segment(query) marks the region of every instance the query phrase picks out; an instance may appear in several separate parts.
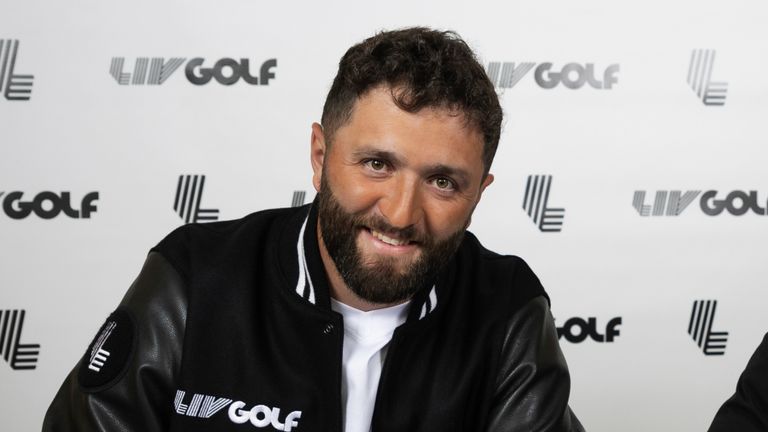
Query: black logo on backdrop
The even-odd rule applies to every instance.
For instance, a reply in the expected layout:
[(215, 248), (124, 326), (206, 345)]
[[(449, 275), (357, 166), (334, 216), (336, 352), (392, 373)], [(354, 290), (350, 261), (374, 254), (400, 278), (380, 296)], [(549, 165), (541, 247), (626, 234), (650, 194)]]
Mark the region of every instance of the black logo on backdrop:
[(305, 201), (306, 193), (306, 191), (294, 191), (292, 200), (291, 207), (298, 207), (304, 205)]
[(85, 195), (81, 201), (79, 210), (72, 207), (71, 192), (64, 192), (58, 193), (47, 191), (38, 193), (35, 197), (28, 201), (24, 200), (24, 192), (15, 191), (10, 193), (0, 192), (0, 198), (2, 198), (2, 206), (3, 210), (7, 216), (13, 219), (24, 219), (33, 213), (43, 219), (52, 219), (63, 213), (71, 218), (78, 219), (87, 219), (91, 217), (91, 214), (97, 211), (95, 203), (99, 198), (99, 192), (91, 192)]
[(15, 370), (31, 370), (36, 368), (40, 350), (40, 344), (31, 344), (21, 343), (22, 330), (26, 313), (25, 310), (0, 310), (0, 355), (5, 361), (9, 363), (11, 368)]
[(716, 50), (710, 50), (698, 49), (691, 52), (687, 82), (690, 87), (702, 101), (706, 106), (724, 106), (726, 97), (728, 84), (727, 82), (716, 82), (711, 80), (712, 73), (714, 65)]
[(120, 85), (128, 85), (129, 83), (135, 85), (142, 85), (146, 84), (153, 85), (159, 85), (164, 83), (178, 67), (182, 65), (185, 59), (183, 58), (171, 58), (167, 60), (163, 58), (152, 58), (150, 63), (150, 58), (138, 58), (134, 65), (134, 69), (132, 74), (123, 72), (123, 68), (125, 60), (125, 57), (113, 57), (111, 62), (110, 73)]
[(661, 216), (665, 215), (670, 216), (678, 216), (694, 201), (701, 191), (685, 191), (684, 193), (678, 190), (670, 191), (657, 191), (652, 205), (645, 204), (646, 191), (635, 191), (633, 199), (633, 205), (641, 216)]
[(512, 88), (527, 74), (535, 67), (534, 74), (534, 79), (538, 86), (545, 89), (552, 89), (561, 84), (568, 89), (580, 89), (586, 84), (595, 89), (611, 89), (613, 85), (618, 83), (619, 64), (612, 64), (602, 71), (596, 70), (593, 63), (568, 63), (558, 70), (549, 62), (541, 63), (537, 66), (532, 62), (515, 63), (511, 62), (490, 62), (486, 72), (496, 88)]
[(11, 101), (30, 100), (34, 77), (33, 75), (21, 74), (15, 73), (16, 64), (19, 47), (19, 40), (11, 39), (0, 39), (0, 90), (5, 98)]
[(562, 228), (565, 210), (564, 208), (552, 208), (548, 207), (549, 196), (552, 183), (552, 175), (529, 175), (527, 181), (525, 194), (523, 204), (523, 208), (529, 216), (542, 232), (560, 232)]
[(702, 350), (705, 355), (723, 355), (725, 352), (726, 344), (728, 337), (728, 332), (714, 331), (712, 329), (717, 304), (717, 300), (698, 300), (693, 303), (688, 330), (688, 333)]
[(598, 329), (597, 320), (594, 316), (586, 319), (574, 317), (565, 321), (562, 327), (557, 327), (558, 339), (565, 338), (568, 342), (575, 343), (580, 343), (584, 341), (589, 337), (594, 341), (602, 343), (607, 342), (613, 342), (616, 337), (620, 335), (620, 331), (618, 328), (622, 323), (622, 317), (615, 317), (608, 322), (603, 333)]
[(726, 212), (739, 217), (749, 212), (759, 215), (768, 215), (768, 204), (761, 206), (758, 200), (757, 191), (732, 191), (723, 197), (717, 190), (708, 190), (702, 194), (700, 190), (691, 190), (683, 192), (678, 190), (664, 191), (656, 191), (654, 200), (652, 204), (645, 204), (646, 191), (634, 191), (633, 206), (641, 216), (679, 216), (700, 194), (699, 207), (705, 215), (716, 216)]
[(174, 211), (187, 223), (196, 223), (202, 221), (214, 221), (218, 220), (219, 209), (200, 209), (206, 175), (180, 175), (178, 179), (174, 203)]
[[(241, 80), (252, 85), (268, 85), (270, 81), (276, 77), (273, 69), (277, 67), (277, 59), (271, 59), (264, 61), (258, 68), (258, 75), (254, 75), (251, 70), (250, 60), (242, 57), (239, 61), (231, 58), (223, 58), (211, 64), (203, 58), (197, 57), (188, 61), (185, 68), (185, 74), (188, 81), (193, 84), (198, 85), (208, 84), (212, 79), (223, 85), (231, 85)], [(120, 85), (161, 85), (188, 59), (181, 57), (164, 58), (160, 57), (149, 58), (145, 57), (136, 58), (132, 72), (124, 72), (125, 57), (113, 57), (110, 66), (110, 73)]]

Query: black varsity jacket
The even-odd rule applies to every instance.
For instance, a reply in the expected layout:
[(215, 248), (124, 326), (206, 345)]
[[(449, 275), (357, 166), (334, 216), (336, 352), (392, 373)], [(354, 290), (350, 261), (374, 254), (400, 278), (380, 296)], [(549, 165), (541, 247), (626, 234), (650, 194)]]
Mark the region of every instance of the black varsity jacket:
[[(61, 386), (44, 419), (43, 431), (265, 431), (342, 432), (341, 367), (343, 337), (343, 318), (331, 310), (326, 276), (319, 253), (316, 232), (317, 215), (312, 205), (299, 208), (262, 211), (235, 221), (186, 225), (173, 232), (150, 252), (143, 269), (114, 313), (106, 321), (79, 363)], [(372, 422), (372, 432), (460, 431), (559, 432), (584, 430), (568, 407), (570, 377), (558, 343), (548, 299), (536, 276), (520, 258), (495, 254), (483, 248), (469, 232), (457, 252), (439, 276), (412, 299), (407, 321), (393, 335), (381, 374)]]

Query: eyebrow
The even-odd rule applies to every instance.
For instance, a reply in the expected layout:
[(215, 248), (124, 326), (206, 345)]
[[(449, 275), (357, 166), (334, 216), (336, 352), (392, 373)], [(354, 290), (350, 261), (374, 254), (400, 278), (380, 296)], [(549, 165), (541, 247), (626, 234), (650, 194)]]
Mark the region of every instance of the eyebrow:
[[(470, 176), (467, 171), (457, 167), (443, 164), (434, 164), (419, 169), (420, 174), (425, 177), (437, 175), (443, 175), (452, 177), (458, 182), (460, 186), (464, 187), (468, 186)], [(356, 150), (353, 154), (355, 158), (370, 158), (386, 160), (395, 167), (401, 167), (406, 164), (403, 159), (393, 152), (375, 149), (364, 149)]]

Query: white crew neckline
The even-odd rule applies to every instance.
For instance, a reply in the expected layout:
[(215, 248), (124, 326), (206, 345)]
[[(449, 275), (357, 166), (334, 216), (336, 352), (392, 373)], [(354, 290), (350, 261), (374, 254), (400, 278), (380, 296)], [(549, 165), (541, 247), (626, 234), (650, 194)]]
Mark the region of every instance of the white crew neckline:
[(347, 335), (353, 338), (360, 343), (376, 342), (384, 338), (390, 339), (396, 327), (404, 323), (407, 317), (408, 307), (411, 301), (393, 306), (367, 311), (363, 311), (343, 303), (335, 299), (331, 298), (331, 308), (342, 315), (344, 319), (344, 330)]

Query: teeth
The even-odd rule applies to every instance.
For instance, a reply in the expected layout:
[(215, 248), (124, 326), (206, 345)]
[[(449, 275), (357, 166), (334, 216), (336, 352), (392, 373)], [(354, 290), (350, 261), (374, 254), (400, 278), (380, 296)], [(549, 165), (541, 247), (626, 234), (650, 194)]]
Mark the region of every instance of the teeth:
[(404, 240), (399, 240), (388, 237), (385, 235), (377, 231), (373, 230), (371, 230), (372, 235), (376, 238), (387, 244), (395, 246), (399, 246), (404, 245), (408, 243), (408, 241)]

